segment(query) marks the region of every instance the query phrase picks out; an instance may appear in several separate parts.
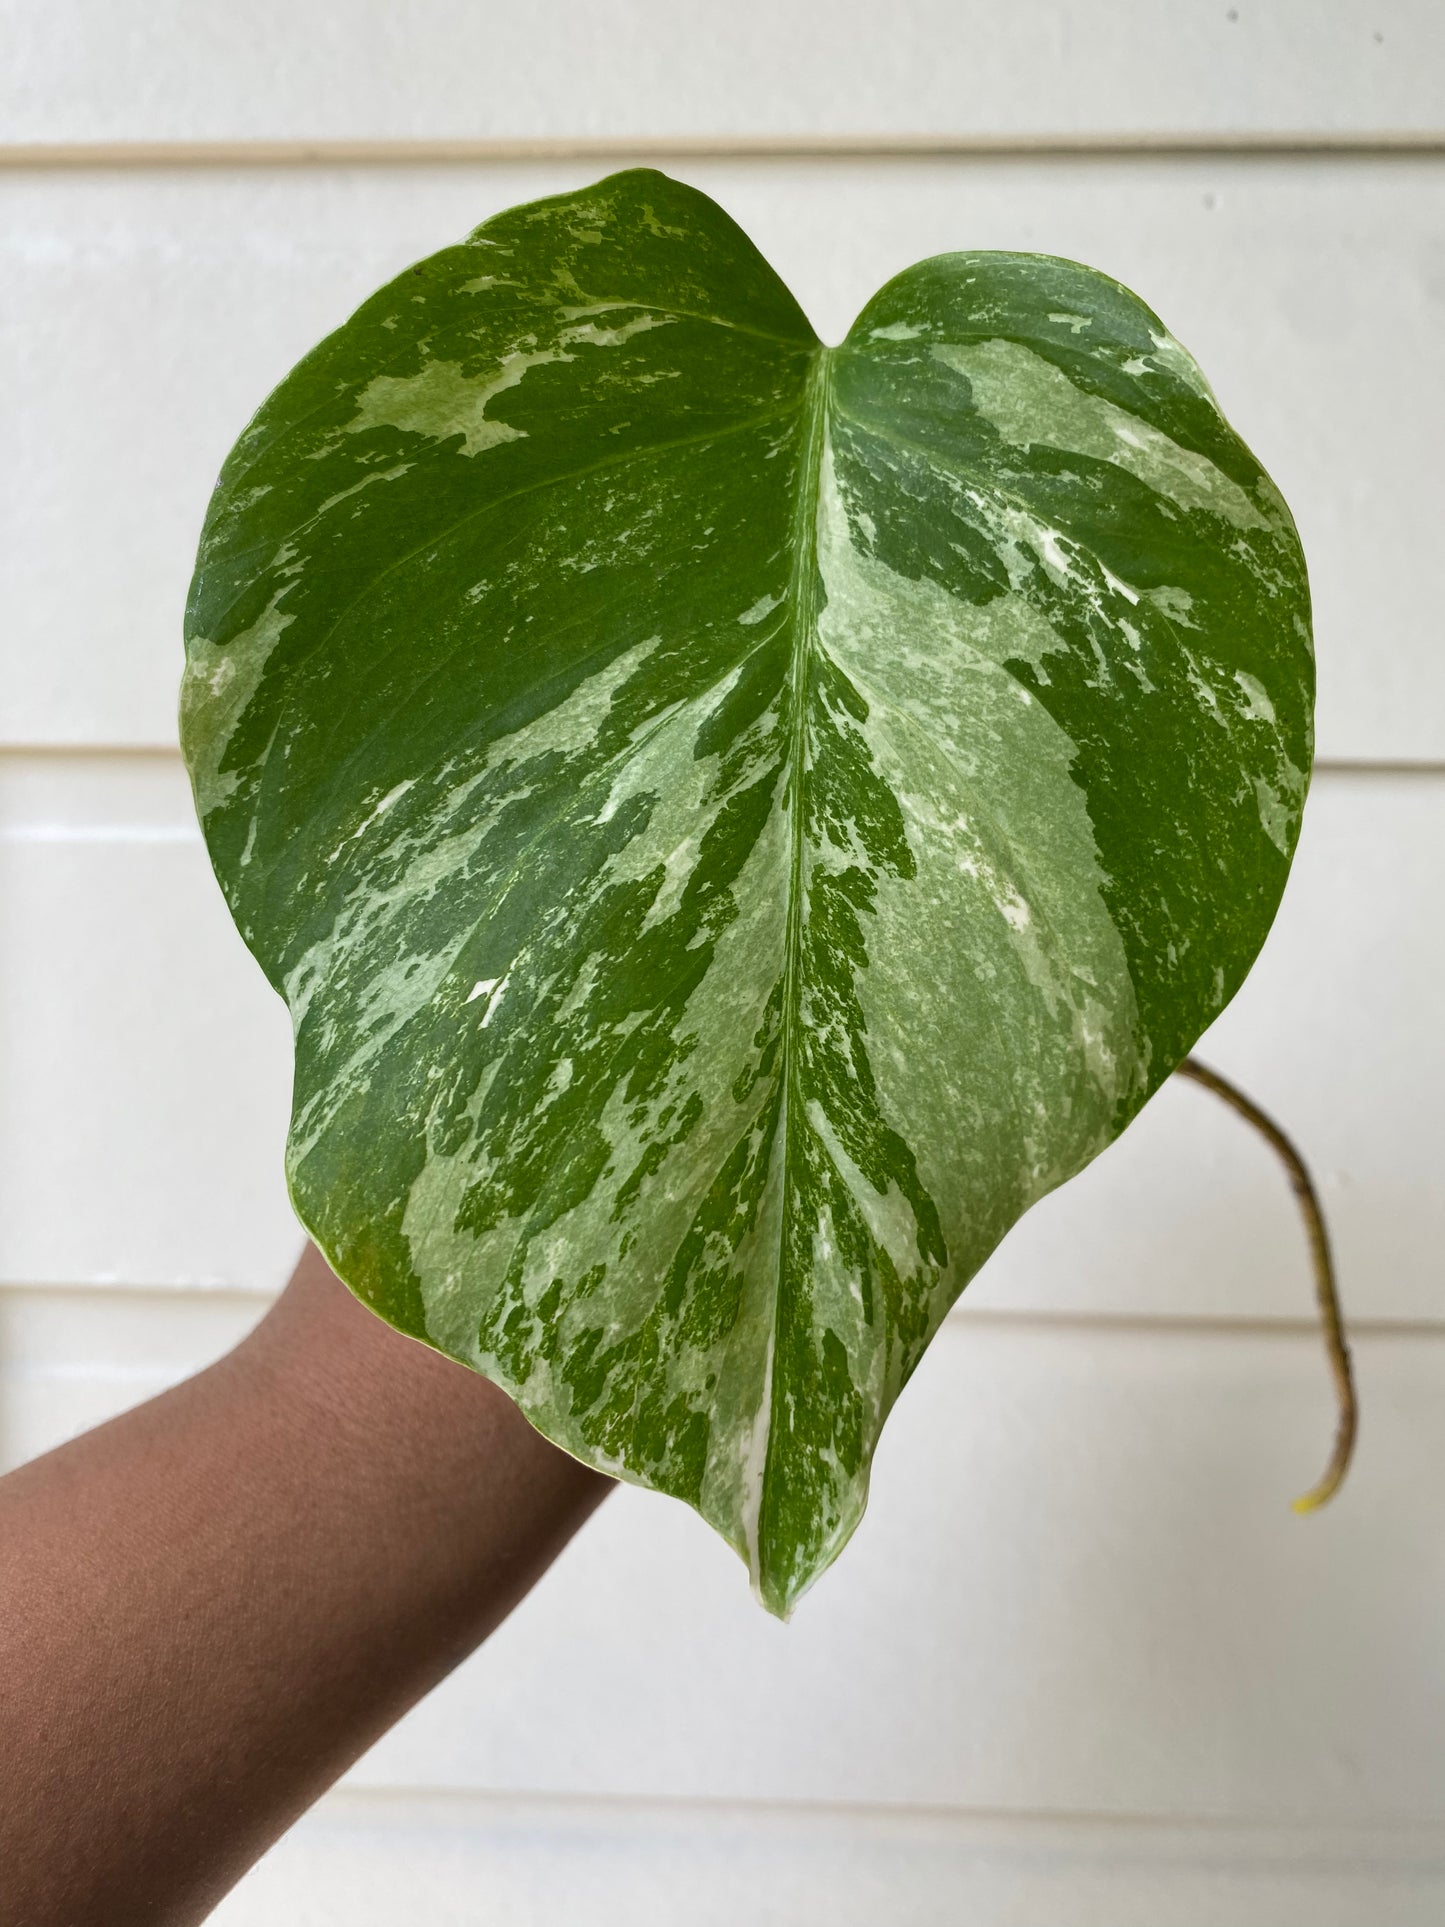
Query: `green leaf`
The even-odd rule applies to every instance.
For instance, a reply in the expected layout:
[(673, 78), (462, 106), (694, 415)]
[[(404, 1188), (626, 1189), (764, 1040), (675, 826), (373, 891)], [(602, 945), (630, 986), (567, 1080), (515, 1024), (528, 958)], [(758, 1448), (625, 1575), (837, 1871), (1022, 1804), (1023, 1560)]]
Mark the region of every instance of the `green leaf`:
[(504, 214), (384, 288), (298, 366), (246, 430), (223, 471), (205, 528), (189, 612), (183, 739), (214, 864), (241, 932), (294, 1014), (297, 1069), (287, 1168), (296, 1209), (344, 1279), (385, 1318), (504, 1385), (539, 1429), (581, 1459), (694, 1505), (745, 1557), (763, 1602), (785, 1613), (858, 1524), (881, 1424), (955, 1297), (1022, 1212), (1111, 1142), (1239, 985), (1274, 915), (1311, 766), (1312, 675), (1304, 562), (1282, 499), (1223, 419), (1197, 366), (1144, 305), (1108, 277), (1051, 257), (967, 252), (920, 263), (881, 290), (838, 348), (822, 348), (792, 297), (734, 223), (701, 193), (639, 170)]

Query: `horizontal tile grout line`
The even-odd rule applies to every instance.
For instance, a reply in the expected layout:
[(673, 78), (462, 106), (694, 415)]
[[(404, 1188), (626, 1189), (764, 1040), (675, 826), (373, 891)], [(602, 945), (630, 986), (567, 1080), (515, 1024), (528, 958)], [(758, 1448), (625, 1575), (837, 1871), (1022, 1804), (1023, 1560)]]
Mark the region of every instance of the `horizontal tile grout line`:
[[(1262, 1316), (1038, 1310), (971, 1306), (964, 1296), (946, 1318), (957, 1330), (970, 1325), (1000, 1331), (1106, 1334), (1112, 1336), (1183, 1336), (1318, 1340), (1318, 1321), (1310, 1316), (1271, 1318)], [(0, 1308), (7, 1298), (96, 1295), (122, 1303), (129, 1299), (268, 1302), (276, 1293), (263, 1286), (236, 1282), (167, 1280), (150, 1282), (56, 1279), (34, 1282), (19, 1278), (0, 1278)], [(1445, 1339), (1445, 1319), (1348, 1318), (1348, 1332), (1352, 1340)]]
[(1347, 776), (1378, 776), (1401, 775), (1436, 776), (1445, 774), (1445, 759), (1417, 759), (1317, 758), (1312, 767), (1312, 775)]
[(149, 844), (196, 844), (203, 840), (199, 823), (192, 821), (179, 824), (112, 823), (61, 824), (45, 823), (0, 824), (0, 842), (21, 845), (96, 844), (144, 845)]
[(178, 743), (143, 743), (114, 741), (70, 742), (48, 740), (32, 742), (0, 741), (0, 761), (30, 757), (55, 760), (68, 758), (78, 760), (101, 759), (154, 760), (173, 764), (179, 762), (181, 753)]
[(209, 1279), (163, 1279), (142, 1281), (107, 1278), (88, 1279), (71, 1277), (34, 1280), (23, 1276), (0, 1277), (0, 1306), (7, 1299), (21, 1296), (56, 1297), (94, 1295), (122, 1302), (128, 1299), (169, 1299), (213, 1303), (232, 1299), (248, 1303), (267, 1303), (277, 1295), (283, 1281), (272, 1287), (244, 1282)]
[[(959, 1330), (973, 1324), (998, 1331), (1041, 1332), (1063, 1335), (1090, 1333), (1124, 1337), (1176, 1336), (1202, 1338), (1290, 1339), (1317, 1345), (1320, 1341), (1319, 1319), (1309, 1316), (1270, 1317), (1235, 1314), (1121, 1312), (1053, 1309), (1049, 1311), (968, 1305), (966, 1294), (946, 1316), (946, 1321)], [(1354, 1318), (1345, 1311), (1349, 1342), (1385, 1340), (1445, 1340), (1445, 1319)]]
[[(127, 760), (139, 763), (148, 760), (173, 764), (180, 761), (180, 748), (172, 743), (82, 742), (44, 741), (11, 743), (0, 739), (0, 770), (7, 761), (28, 758), (52, 761), (71, 759), (78, 761)], [(1374, 776), (1408, 775), (1445, 776), (1445, 758), (1367, 758), (1321, 757), (1314, 760), (1313, 775)]]
[(1347, 1814), (1322, 1813), (1314, 1816), (1037, 1808), (978, 1807), (943, 1803), (751, 1798), (732, 1796), (603, 1793), (432, 1785), (361, 1785), (342, 1782), (326, 1794), (311, 1813), (324, 1818), (329, 1808), (356, 1806), (365, 1811), (386, 1804), (413, 1808), (442, 1803), (483, 1810), (524, 1808), (611, 1816), (629, 1812), (679, 1818), (735, 1818), (784, 1826), (844, 1820), (865, 1825), (932, 1825), (942, 1830), (995, 1829), (1031, 1833), (1047, 1830), (1075, 1834), (1090, 1831), (1158, 1833), (1172, 1831), (1198, 1838), (1221, 1834), (1239, 1840), (1292, 1838), (1313, 1843), (1325, 1831), (1348, 1851), (1374, 1841), (1385, 1847), (1423, 1846), (1433, 1854), (1445, 1853), (1445, 1824), (1407, 1820), (1360, 1823)]
[(1166, 130), (1104, 133), (939, 134), (559, 136), (439, 139), (244, 139), (0, 144), (0, 170), (197, 167), (311, 167), (509, 163), (594, 159), (848, 160), (1217, 157), (1271, 158), (1332, 157), (1378, 159), (1445, 156), (1445, 131), (1415, 130), (1180, 133)]

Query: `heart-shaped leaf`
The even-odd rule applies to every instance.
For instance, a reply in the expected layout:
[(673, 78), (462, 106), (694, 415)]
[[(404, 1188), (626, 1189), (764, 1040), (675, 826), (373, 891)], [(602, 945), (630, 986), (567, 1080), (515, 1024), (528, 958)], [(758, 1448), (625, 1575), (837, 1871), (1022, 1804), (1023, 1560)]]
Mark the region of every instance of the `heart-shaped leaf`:
[(640, 170), (507, 213), (388, 285), (296, 368), (241, 437), (211, 503), (190, 608), (183, 736), (212, 858), (242, 933), (294, 1013), (297, 1077), (287, 1166), (297, 1212), (350, 1286), (387, 1319), (503, 1384), (542, 1431), (582, 1459), (695, 1505), (745, 1557), (764, 1603), (783, 1613), (857, 1525), (882, 1421), (956, 1296), (1023, 1210), (1109, 1144), (1238, 986), (1268, 927), (1285, 879), (1310, 766), (1312, 676), (1305, 569), (1289, 514), (1184, 351), (1142, 303), (1105, 276), (1051, 257), (963, 252), (911, 268), (870, 301), (841, 348), (821, 347), (792, 297), (733, 222), (700, 193)]

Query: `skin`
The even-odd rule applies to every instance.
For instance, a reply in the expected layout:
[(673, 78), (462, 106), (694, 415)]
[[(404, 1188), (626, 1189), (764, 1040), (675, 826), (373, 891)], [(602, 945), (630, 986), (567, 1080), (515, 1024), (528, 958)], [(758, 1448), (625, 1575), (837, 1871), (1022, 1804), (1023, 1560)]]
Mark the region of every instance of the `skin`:
[(539, 1437), (496, 1387), (385, 1326), (349, 1295), (313, 1247), (272, 1310), (236, 1349), (197, 1377), (0, 1479), (0, 1927), (177, 1927), (202, 1920), (237, 1879), (358, 1756), (481, 1642), (534, 1584), (611, 1486)]

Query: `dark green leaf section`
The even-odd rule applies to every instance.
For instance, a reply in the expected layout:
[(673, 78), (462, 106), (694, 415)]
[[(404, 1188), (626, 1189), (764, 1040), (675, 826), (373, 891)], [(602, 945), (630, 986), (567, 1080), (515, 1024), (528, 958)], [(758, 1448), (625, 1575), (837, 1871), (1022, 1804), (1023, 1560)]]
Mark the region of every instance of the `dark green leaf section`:
[(1304, 568), (1286, 510), (1178, 345), (1132, 295), (1084, 268), (1031, 256), (951, 255), (899, 276), (828, 351), (746, 237), (703, 195), (638, 171), (504, 215), (382, 290), (289, 376), (238, 442), (212, 501), (191, 601), (182, 731), (210, 850), (239, 927), (294, 1014), (297, 1080), (287, 1166), (298, 1211), (346, 1280), (388, 1319), (504, 1384), (543, 1432), (586, 1460), (694, 1504), (744, 1554), (764, 1602), (784, 1612), (855, 1527), (881, 1423), (955, 1296), (1024, 1208), (1107, 1145), (1236, 987), (1269, 925), (1293, 847), (1308, 766), (1311, 677)]

